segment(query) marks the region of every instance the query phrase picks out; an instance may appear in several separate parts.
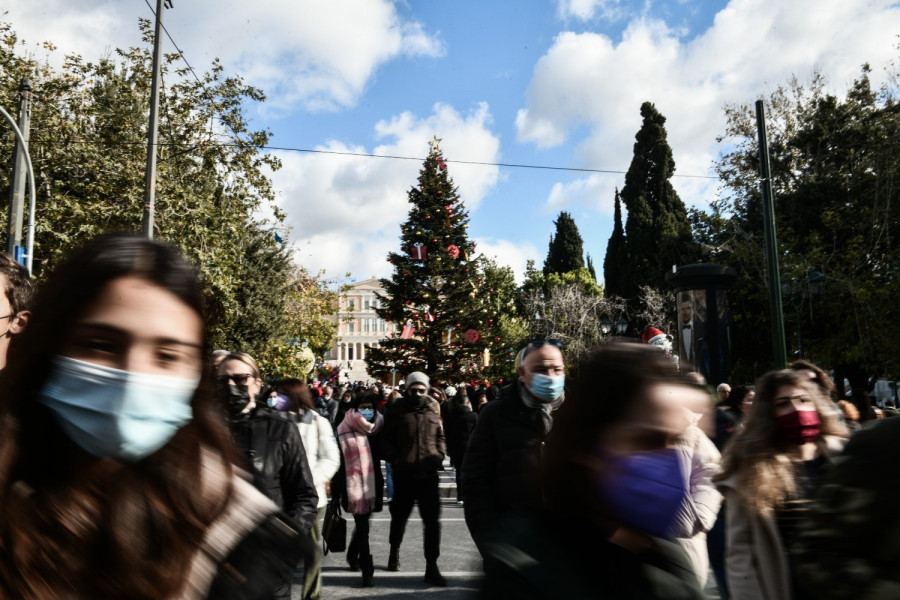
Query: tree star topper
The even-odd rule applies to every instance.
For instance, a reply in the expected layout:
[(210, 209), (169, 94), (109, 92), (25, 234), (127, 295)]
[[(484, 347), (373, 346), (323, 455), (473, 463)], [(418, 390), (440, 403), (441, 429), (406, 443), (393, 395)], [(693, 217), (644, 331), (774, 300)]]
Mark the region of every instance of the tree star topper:
[(432, 152), (436, 152), (440, 150), (439, 145), (442, 140), (442, 138), (437, 138), (435, 134), (430, 142), (429, 142), (431, 149)]

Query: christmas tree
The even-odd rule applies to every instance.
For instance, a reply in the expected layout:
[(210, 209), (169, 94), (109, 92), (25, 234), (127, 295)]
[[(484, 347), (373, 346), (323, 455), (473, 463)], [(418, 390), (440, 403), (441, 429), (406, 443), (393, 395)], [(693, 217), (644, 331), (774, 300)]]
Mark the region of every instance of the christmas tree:
[(490, 289), (482, 290), (481, 268), (475, 253), (475, 244), (468, 239), (468, 215), (450, 176), (439, 145), (440, 140), (435, 136), (431, 142), (431, 149), (420, 171), (418, 185), (409, 189), (408, 196), (411, 206), (408, 218), (401, 228), (401, 251), (389, 253), (388, 260), (395, 267), (391, 279), (381, 279), (384, 294), (377, 313), (382, 319), (398, 324), (398, 333), (367, 353), (368, 370), (371, 374), (389, 378), (394, 368), (398, 380), (413, 371), (423, 371), (435, 380), (454, 382), (479, 378), (489, 358), (489, 348), (500, 340), (494, 337), (497, 325), (489, 301)]

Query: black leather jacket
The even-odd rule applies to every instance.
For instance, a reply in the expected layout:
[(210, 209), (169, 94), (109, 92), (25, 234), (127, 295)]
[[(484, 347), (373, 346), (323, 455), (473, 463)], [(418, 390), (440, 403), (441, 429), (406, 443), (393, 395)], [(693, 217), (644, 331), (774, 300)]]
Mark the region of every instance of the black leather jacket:
[(245, 461), (245, 467), (252, 474), (255, 487), (279, 506), (308, 534), (313, 525), (317, 514), (318, 497), (300, 434), (297, 426), (282, 414), (265, 407), (257, 406), (242, 419), (231, 424), (233, 435)]

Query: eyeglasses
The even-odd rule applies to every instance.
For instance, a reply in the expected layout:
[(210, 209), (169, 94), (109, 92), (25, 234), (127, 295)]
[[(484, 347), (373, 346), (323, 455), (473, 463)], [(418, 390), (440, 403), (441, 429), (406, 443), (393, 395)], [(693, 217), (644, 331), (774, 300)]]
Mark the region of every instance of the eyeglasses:
[(216, 377), (216, 382), (223, 385), (227, 385), (229, 381), (233, 381), (235, 385), (239, 385), (241, 386), (246, 385), (248, 380), (254, 375), (250, 374), (235, 374), (233, 375), (224, 375)]
[(554, 346), (562, 351), (564, 348), (564, 343), (562, 340), (554, 338), (546, 338), (544, 339), (534, 339), (529, 342), (522, 355), (523, 360), (531, 349), (535, 348), (539, 348), (546, 345)]
[(554, 338), (547, 338), (545, 339), (534, 339), (529, 341), (528, 348), (537, 348), (541, 347), (545, 345), (551, 345), (563, 350), (564, 344), (562, 340)]

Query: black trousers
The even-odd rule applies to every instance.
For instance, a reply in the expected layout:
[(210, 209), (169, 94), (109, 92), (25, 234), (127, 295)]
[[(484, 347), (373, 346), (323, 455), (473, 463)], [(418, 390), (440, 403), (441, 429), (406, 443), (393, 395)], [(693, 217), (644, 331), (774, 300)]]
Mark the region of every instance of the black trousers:
[(440, 501), (437, 472), (424, 476), (411, 476), (394, 470), (394, 496), (390, 507), (391, 519), (389, 541), (391, 546), (401, 546), (407, 522), (412, 510), (414, 503), (418, 502), (419, 514), (424, 524), (424, 555), (427, 562), (435, 562), (440, 554)]
[(372, 512), (364, 515), (353, 515), (355, 526), (347, 551), (347, 555), (348, 561), (352, 559), (357, 559), (361, 557), (366, 557), (370, 555), (369, 533), (370, 529), (370, 520)]

